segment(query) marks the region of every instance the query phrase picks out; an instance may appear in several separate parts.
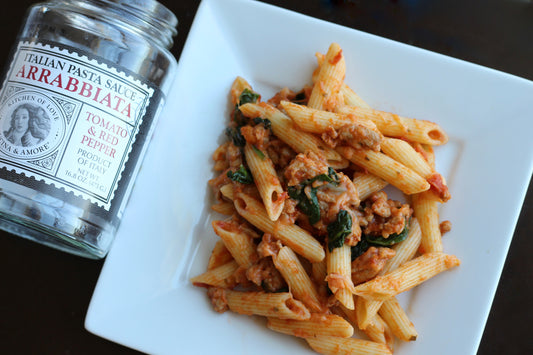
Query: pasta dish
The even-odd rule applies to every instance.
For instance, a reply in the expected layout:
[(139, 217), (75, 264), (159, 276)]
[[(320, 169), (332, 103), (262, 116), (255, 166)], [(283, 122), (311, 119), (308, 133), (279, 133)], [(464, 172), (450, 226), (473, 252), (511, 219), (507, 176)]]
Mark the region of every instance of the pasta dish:
[[(393, 354), (395, 341), (415, 341), (418, 333), (396, 296), (459, 264), (459, 259), (443, 252), (442, 235), (451, 229), (451, 222), (439, 220), (438, 207), (451, 198), (445, 179), (435, 168), (434, 148), (447, 142), (447, 134), (438, 124), (425, 120), (406, 117), (372, 108), (345, 83), (346, 66), (342, 48), (333, 42), (325, 54), (316, 53), (317, 65), (308, 85), (295, 91), (285, 87), (266, 101), (243, 77), (236, 77), (229, 92), (232, 110), (225, 133), (227, 138), (213, 154), (216, 177), (209, 181), (215, 201), (211, 208), (223, 217), (212, 222), (213, 230), (219, 238), (214, 246), (205, 272), (190, 279), (195, 286), (205, 287), (215, 311), (265, 317), (268, 329), (304, 339), (314, 351), (323, 354)], [(390, 198), (390, 190), (397, 190), (406, 197), (400, 201)], [(354, 335), (358, 329), (365, 336)]]

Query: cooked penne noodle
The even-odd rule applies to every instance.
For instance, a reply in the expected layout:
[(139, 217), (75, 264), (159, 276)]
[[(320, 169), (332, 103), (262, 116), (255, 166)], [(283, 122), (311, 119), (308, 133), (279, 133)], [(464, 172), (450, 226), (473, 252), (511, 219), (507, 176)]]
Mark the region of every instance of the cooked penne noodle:
[(406, 194), (410, 195), (428, 190), (430, 186), (426, 180), (412, 170), (408, 168), (382, 153), (367, 149), (355, 149), (351, 147), (343, 146), (336, 149), (343, 156), (355, 164), (367, 170), (371, 173), (381, 178), (399, 189)]
[(389, 184), (384, 180), (372, 174), (366, 173), (359, 173), (354, 174), (353, 182), (356, 187), (360, 200), (362, 201), (366, 199), (375, 192), (382, 190), (382, 189)]
[(229, 147), (229, 142), (225, 142), (218, 147), (212, 155), (212, 159), (213, 159), (215, 163), (214, 170), (217, 171), (223, 171), (227, 169), (228, 169), (229, 165), (227, 161), (223, 158), (226, 156), (228, 145)]
[[(393, 351), (394, 345), (394, 337), (389, 327), (377, 313), (376, 313), (364, 329), (359, 329), (363, 331), (369, 338), (371, 340), (378, 343), (386, 344), (392, 352)], [(342, 306), (336, 307), (332, 309), (335, 313), (344, 317), (354, 326), (358, 328), (358, 324), (357, 307), (358, 301), (355, 301), (356, 306), (356, 310), (350, 310)], [(356, 296), (355, 296), (356, 299), (361, 298)]]
[(450, 199), (450, 195), (443, 177), (433, 169), (420, 153), (419, 153), (407, 142), (403, 140), (394, 138), (384, 138), (381, 142), (381, 148), (384, 153), (407, 167), (411, 169), (424, 178), (430, 183), (432, 192), (438, 197), (441, 202), (445, 202)]
[(414, 171), (421, 176), (426, 179), (433, 174), (433, 170), (424, 158), (419, 154), (416, 151), (409, 143), (403, 140), (394, 138), (385, 137), (381, 143), (381, 148), (384, 153)]
[(354, 293), (365, 298), (384, 301), (398, 294), (408, 290), (437, 275), (442, 272), (461, 264), (455, 256), (442, 253), (426, 253), (402, 265), (398, 268), (385, 275), (377, 277), (355, 287)]
[(418, 334), (413, 324), (409, 319), (407, 315), (399, 303), (395, 298), (391, 298), (385, 301), (384, 301), (379, 311), (379, 313), (385, 322), (389, 325), (392, 332), (395, 335), (400, 339), (404, 341), (413, 341), (417, 339)]
[[(330, 309), (333, 313), (338, 315), (344, 318), (356, 329), (358, 328), (357, 323), (357, 318), (355, 309), (351, 310), (352, 309), (348, 309), (341, 304), (339, 304), (330, 308)], [(358, 296), (353, 296), (354, 298), (354, 304), (356, 304), (355, 298)]]
[(289, 286), (291, 292), (296, 299), (301, 301), (311, 312), (319, 312), (323, 311), (317, 290), (295, 253), (290, 248), (285, 246), (278, 252), (277, 256), (273, 257), (273, 262), (277, 269), (282, 275)]
[(447, 143), (448, 137), (445, 131), (437, 124), (433, 122), (404, 117), (392, 113), (376, 110), (369, 108), (353, 106), (339, 106), (335, 112), (346, 114), (351, 114), (359, 118), (365, 118), (374, 122), (382, 134), (386, 136), (406, 139), (410, 141), (433, 145), (441, 145)]
[(223, 196), (233, 201), (234, 197), (233, 196), (233, 185), (231, 184), (227, 184), (220, 187), (220, 191)]
[(421, 148), (425, 151), (425, 155), (426, 159), (430, 165), (434, 170), (435, 166), (435, 158), (433, 146), (428, 144), (421, 144)]
[(225, 245), (237, 263), (244, 268), (248, 268), (254, 264), (258, 259), (256, 248), (251, 236), (250, 236), (240, 229), (236, 228), (234, 224), (223, 221), (213, 221), (212, 225), (215, 232), (223, 241)]
[(309, 99), (308, 106), (314, 108), (322, 110), (330, 110), (339, 104), (343, 102), (342, 97), (339, 93), (345, 77), (345, 70), (346, 72), (345, 61), (341, 47), (336, 43), (332, 43), (329, 48), (327, 53), (318, 73)]
[(287, 101), (281, 101), (280, 105), (287, 113), (297, 126), (306, 132), (319, 134), (327, 131), (332, 128), (337, 129), (344, 126), (355, 125), (363, 126), (380, 134), (375, 124), (370, 120), (358, 118), (354, 116), (346, 115), (314, 109), (308, 106), (300, 105)]
[(274, 222), (269, 219), (263, 205), (253, 198), (240, 192), (235, 198), (234, 203), (239, 214), (255, 226), (264, 232), (274, 235), (286, 245), (294, 251), (312, 262), (317, 262), (325, 258), (325, 253), (321, 245), (310, 233), (294, 224), (288, 225)]
[(354, 309), (353, 295), (352, 291), (354, 287), (351, 278), (351, 248), (348, 244), (335, 248), (331, 252), (328, 250), (326, 251), (327, 277), (328, 284), (336, 299), (348, 309)]
[(419, 248), (421, 241), (422, 235), (420, 227), (418, 220), (414, 217), (412, 217), (409, 227), (408, 235), (405, 240), (401, 242), (396, 244), (391, 248), (395, 250), (395, 255), (390, 259), (387, 262), (379, 274), (384, 275), (391, 271), (395, 270), (401, 265), (410, 260), (415, 256)]
[[(371, 107), (362, 99), (344, 82), (341, 87), (340, 91), (344, 99), (344, 104), (352, 106), (358, 106), (367, 108)], [(316, 82), (320, 67), (324, 61), (325, 55), (321, 53), (316, 53), (316, 56), (319, 68), (314, 72), (312, 78), (313, 82)]]
[(345, 104), (351, 106), (356, 106), (366, 108), (372, 108), (361, 98), (346, 84), (344, 84), (341, 89), (341, 92), (343, 96)]
[(214, 247), (209, 258), (207, 270), (211, 270), (227, 263), (233, 260), (233, 257), (226, 247), (224, 243), (220, 238), (216, 242)]
[(225, 290), (225, 294), (227, 301), (228, 307), (233, 311), (240, 314), (251, 315), (257, 315), (282, 319), (289, 319), (302, 320), (309, 319), (311, 316), (308, 309), (299, 301), (294, 299), (290, 293), (286, 292), (275, 293), (257, 292), (244, 292)]
[(235, 272), (239, 268), (239, 264), (234, 260), (217, 267), (209, 270), (201, 274), (190, 279), (193, 284), (197, 286), (207, 286), (228, 287), (228, 280)]
[(297, 320), (273, 318), (268, 319), (267, 327), (275, 331), (282, 333), (304, 338), (323, 336), (332, 336), (346, 338), (351, 337), (354, 332), (354, 328), (346, 320), (339, 316), (332, 314), (327, 314), (311, 313), (310, 319), (304, 320)]
[(394, 349), (394, 335), (390, 327), (382, 318), (378, 313), (372, 319), (368, 326), (363, 331), (369, 338), (371, 340), (378, 343), (382, 343), (386, 345), (392, 353)]
[(328, 355), (348, 355), (352, 354), (363, 355), (391, 355), (392, 353), (388, 347), (384, 344), (374, 342), (355, 338), (347, 338), (318, 336), (313, 338), (306, 338), (307, 343), (308, 342), (312, 349), (321, 354)]
[(247, 143), (244, 148), (245, 157), (263, 202), (269, 218), (273, 221), (276, 221), (279, 217), (283, 209), (286, 194), (285, 194), (278, 177), (272, 161), (266, 152), (262, 151), (260, 156), (256, 151), (259, 148), (256, 148)]
[(414, 211), (414, 214), (419, 222), (422, 236), (421, 240), (420, 249), (420, 253), (438, 252), (442, 252), (443, 250), (441, 234), (439, 224), (438, 204), (437, 199), (433, 193), (429, 191), (426, 191), (412, 196), (411, 205)]
[(325, 257), (322, 261), (311, 264), (311, 275), (314, 282), (317, 286), (317, 288), (320, 298), (323, 300), (322, 303), (327, 303), (327, 299), (330, 295), (330, 291), (326, 280), (327, 274), (326, 260)]
[(313, 268), (311, 270), (314, 281), (319, 284), (322, 283), (326, 283), (327, 271), (326, 261), (324, 258), (321, 262), (312, 263), (311, 267)]
[(357, 324), (359, 329), (366, 330), (369, 325), (370, 325), (374, 318), (377, 314), (381, 306), (383, 301), (377, 300), (367, 299), (363, 297), (356, 297), (356, 306)]
[(213, 210), (221, 214), (229, 216), (233, 215), (236, 211), (234, 207), (233, 203), (227, 202), (222, 202), (211, 205), (212, 210)]
[(250, 90), (252, 89), (250, 84), (243, 78), (239, 76), (237, 76), (237, 77), (232, 84), (231, 88), (230, 89), (230, 95), (231, 101), (234, 106), (238, 104), (239, 104), (239, 98), (244, 89), (248, 89)]

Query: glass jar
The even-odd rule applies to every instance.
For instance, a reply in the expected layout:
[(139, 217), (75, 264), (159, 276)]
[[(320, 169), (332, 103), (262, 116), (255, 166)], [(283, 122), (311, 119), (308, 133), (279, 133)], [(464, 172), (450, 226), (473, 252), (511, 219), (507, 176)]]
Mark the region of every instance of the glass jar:
[(98, 259), (106, 255), (114, 238), (143, 156), (175, 73), (176, 60), (169, 51), (176, 33), (177, 19), (172, 12), (155, 0), (51, 0), (29, 8), (10, 61), (7, 66), (0, 93), (0, 229), (81, 256)]

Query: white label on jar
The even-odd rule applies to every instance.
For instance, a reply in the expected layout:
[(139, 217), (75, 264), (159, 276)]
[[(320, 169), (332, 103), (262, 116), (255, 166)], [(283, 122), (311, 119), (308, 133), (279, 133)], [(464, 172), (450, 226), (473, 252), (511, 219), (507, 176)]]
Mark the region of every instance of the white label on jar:
[(38, 43), (20, 42), (0, 93), (0, 168), (5, 168), (65, 190), (109, 210), (115, 192), (133, 143), (154, 90), (131, 76), (108, 65), (67, 50)]

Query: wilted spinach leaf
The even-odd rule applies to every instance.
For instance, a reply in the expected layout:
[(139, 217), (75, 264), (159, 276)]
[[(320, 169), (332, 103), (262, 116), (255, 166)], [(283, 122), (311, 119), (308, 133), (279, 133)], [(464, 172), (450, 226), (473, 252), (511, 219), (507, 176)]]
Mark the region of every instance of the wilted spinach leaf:
[(244, 184), (252, 184), (253, 182), (253, 178), (249, 170), (241, 164), (239, 168), (235, 172), (229, 171), (228, 170), (227, 175), (231, 180)]
[(369, 243), (376, 245), (383, 246), (390, 246), (400, 242), (406, 239), (407, 237), (409, 228), (408, 227), (408, 223), (406, 223), (406, 225), (403, 230), (399, 233), (395, 233), (388, 236), (388, 238), (384, 238), (381, 236), (373, 237), (375, 236), (365, 236)]
[(339, 178), (333, 168), (329, 167), (328, 168), (328, 173), (326, 174), (321, 174), (314, 177), (305, 181), (309, 184), (315, 181), (323, 181), (331, 183), (337, 186), (339, 182)]
[(316, 194), (317, 188), (311, 187), (309, 191), (309, 197), (305, 191), (305, 186), (297, 185), (299, 186), (288, 186), (288, 193), (290, 197), (298, 201), (298, 206), (301, 210), (308, 218), (311, 224), (317, 223), (320, 219), (320, 210)]
[(409, 229), (410, 219), (406, 224), (403, 230), (399, 233), (391, 234), (388, 238), (378, 237), (363, 234), (360, 241), (356, 245), (351, 248), (351, 257), (352, 261), (356, 258), (361, 255), (368, 250), (371, 246), (380, 247), (389, 247), (406, 239), (408, 235)]
[(239, 108), (242, 105), (249, 103), (255, 103), (260, 99), (260, 95), (247, 88), (245, 88), (239, 96), (238, 101), (235, 105), (234, 110), (232, 116), (233, 121), (237, 124), (238, 127), (248, 124), (249, 118), (243, 115)]
[(264, 125), (265, 129), (270, 129), (271, 127), (271, 121), (269, 119), (265, 119), (260, 117), (257, 117), (253, 119), (253, 121), (255, 124), (259, 124), (262, 123)]
[(367, 238), (362, 237), (360, 241), (354, 246), (351, 247), (351, 259), (352, 261), (356, 259), (358, 257), (363, 254), (368, 250), (370, 246), (366, 239)]
[(230, 138), (235, 146), (240, 147), (244, 147), (246, 143), (245, 139), (242, 135), (240, 131), (240, 127), (232, 128), (230, 127), (225, 130), (225, 134)]
[(292, 101), (294, 103), (300, 104), (304, 104), (306, 100), (306, 96), (305, 91), (300, 91), (302, 92), (297, 93), (295, 97)]
[[(339, 178), (335, 171), (330, 166), (328, 169), (328, 174), (321, 174), (306, 180), (295, 186), (288, 186), (288, 192), (290, 197), (298, 201), (298, 206), (304, 214), (306, 214), (311, 224), (317, 223), (320, 219), (320, 209), (317, 196), (318, 187), (313, 187), (312, 183), (316, 181), (324, 181), (336, 185), (339, 183)], [(306, 194), (306, 187), (310, 185), (308, 194)]]
[(248, 103), (256, 103), (257, 101), (260, 97), (260, 95), (247, 88), (245, 88), (241, 93), (239, 97), (238, 107), (245, 104)]
[(335, 221), (331, 223), (327, 226), (328, 238), (328, 248), (330, 252), (335, 248), (342, 247), (344, 244), (345, 238), (351, 234), (352, 230), (352, 219), (350, 214), (345, 210), (340, 210), (337, 215)]

